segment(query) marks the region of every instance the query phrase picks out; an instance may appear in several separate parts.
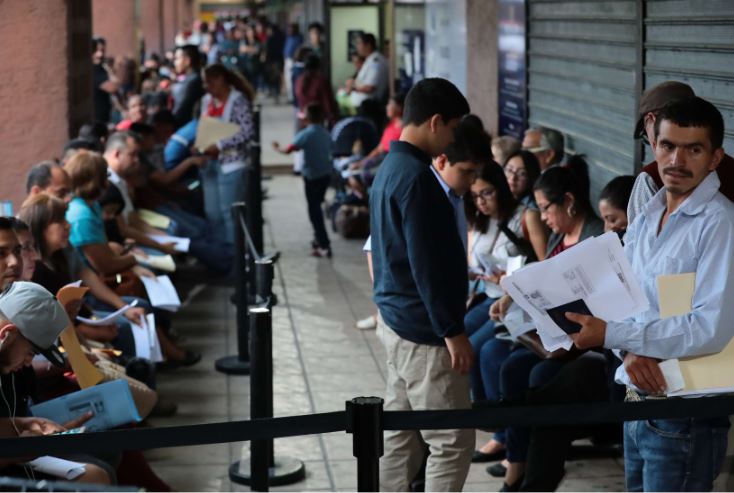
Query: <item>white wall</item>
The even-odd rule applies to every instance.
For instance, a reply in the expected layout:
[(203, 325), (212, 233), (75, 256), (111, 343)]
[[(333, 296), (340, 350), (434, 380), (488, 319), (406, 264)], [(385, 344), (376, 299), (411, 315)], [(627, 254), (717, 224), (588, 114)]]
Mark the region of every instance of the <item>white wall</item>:
[(466, 0), (426, 0), (426, 77), (441, 77), (452, 81), (466, 96), (467, 64), (467, 33)]

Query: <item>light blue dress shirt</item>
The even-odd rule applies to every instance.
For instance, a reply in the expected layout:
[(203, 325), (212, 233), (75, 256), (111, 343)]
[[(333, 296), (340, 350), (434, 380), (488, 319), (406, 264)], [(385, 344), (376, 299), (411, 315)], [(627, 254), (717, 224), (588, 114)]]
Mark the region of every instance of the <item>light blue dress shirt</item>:
[(431, 169), (448, 198), (454, 210), (454, 214), (456, 219), (457, 228), (465, 250), (467, 249), (468, 228), (463, 203), (463, 198), (455, 194), (453, 190), (446, 183), (437, 171), (435, 167), (431, 165)]
[[(607, 323), (604, 346), (654, 358), (667, 359), (702, 355), (720, 352), (734, 335), (734, 205), (719, 192), (720, 182), (716, 173), (710, 173), (669, 218), (659, 235), (657, 233), (662, 216), (666, 209), (666, 192), (664, 187), (654, 196), (629, 228), (625, 240), (625, 251), (638, 280), (650, 303), (650, 309), (624, 321)], [(656, 279), (661, 275), (690, 273), (695, 272), (695, 290), (690, 313), (661, 320), (659, 316), (659, 304)], [(631, 384), (624, 367), (617, 369), (616, 379), (619, 383)]]

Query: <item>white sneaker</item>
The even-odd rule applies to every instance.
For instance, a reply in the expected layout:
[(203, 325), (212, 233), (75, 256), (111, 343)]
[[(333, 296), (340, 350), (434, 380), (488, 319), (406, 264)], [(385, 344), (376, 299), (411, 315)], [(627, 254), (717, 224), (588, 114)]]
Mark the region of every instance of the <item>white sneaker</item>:
[(375, 315), (371, 315), (361, 320), (357, 321), (355, 325), (357, 329), (362, 330), (371, 330), (376, 329), (377, 324), (377, 320)]

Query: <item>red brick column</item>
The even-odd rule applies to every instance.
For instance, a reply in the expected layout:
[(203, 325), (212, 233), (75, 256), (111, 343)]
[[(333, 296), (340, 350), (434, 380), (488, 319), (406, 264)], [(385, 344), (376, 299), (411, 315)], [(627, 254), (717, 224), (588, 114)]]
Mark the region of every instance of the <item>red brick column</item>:
[[(0, 56), (6, 67), (0, 89), (0, 106), (3, 115), (0, 119), (0, 144), (3, 154), (0, 164), (0, 200), (13, 200), (16, 211), (25, 196), (25, 180), (28, 169), (38, 161), (58, 157), (72, 130), (69, 124), (89, 119), (91, 112), (91, 62), (87, 65), (73, 61), (83, 56), (89, 62), (90, 43), (88, 35), (90, 22), (88, 7), (90, 0), (77, 0), (70, 2), (39, 0), (0, 2)], [(71, 79), (82, 87), (71, 87)]]
[(163, 37), (163, 32), (164, 20), (162, 11), (164, 0), (145, 0), (141, 2), (140, 21), (140, 25), (145, 45), (146, 54), (157, 53), (162, 55), (165, 50), (165, 43)]
[[(92, 0), (92, 23), (94, 36), (103, 36), (107, 41), (107, 55), (113, 57), (123, 55), (138, 60), (137, 29), (135, 11), (135, 2), (131, 0)], [(144, 3), (154, 2), (157, 0), (144, 0)]]

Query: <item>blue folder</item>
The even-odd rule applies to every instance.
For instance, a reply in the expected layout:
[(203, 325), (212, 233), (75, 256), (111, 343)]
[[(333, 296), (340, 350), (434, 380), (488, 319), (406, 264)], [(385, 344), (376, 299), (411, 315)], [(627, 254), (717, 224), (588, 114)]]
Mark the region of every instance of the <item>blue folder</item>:
[(126, 380), (120, 379), (100, 384), (29, 407), (33, 416), (46, 418), (60, 424), (70, 421), (89, 411), (93, 412), (94, 416), (84, 424), (87, 431), (100, 431), (135, 422), (141, 421)]

